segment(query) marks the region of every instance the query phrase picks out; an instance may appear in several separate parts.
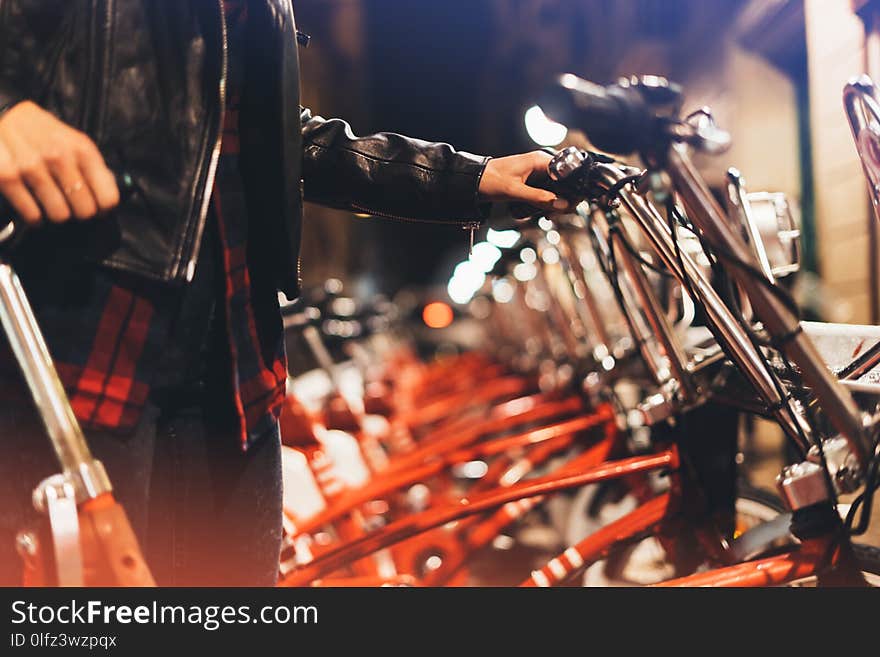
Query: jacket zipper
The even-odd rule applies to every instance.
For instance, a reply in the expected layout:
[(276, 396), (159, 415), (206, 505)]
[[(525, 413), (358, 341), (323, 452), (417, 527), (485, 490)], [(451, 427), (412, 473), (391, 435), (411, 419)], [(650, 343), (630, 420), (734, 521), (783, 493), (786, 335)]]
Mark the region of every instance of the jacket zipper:
[[(302, 248), (300, 243), (297, 250), (296, 274), (297, 276), (297, 286), (301, 288), (302, 286), (302, 254), (301, 252)], [(299, 206), (302, 208), (304, 196), (304, 180), (300, 177), (299, 184)]]
[(187, 282), (191, 282), (194, 275), (200, 244), (213, 191), (213, 185), (222, 142), (223, 125), (226, 103), (226, 81), (228, 73), (228, 58), (227, 31), (223, 0), (217, 0), (221, 32), (222, 49), (221, 72), (218, 89), (219, 110), (216, 125), (216, 135), (204, 183), (201, 207), (193, 238), (184, 248), (193, 244), (197, 245), (192, 250), (185, 271), (185, 278)]
[(469, 231), (469, 254), (472, 252), (475, 232), (481, 227), (482, 223), (478, 221), (466, 220), (451, 221), (414, 219), (415, 218), (396, 215), (364, 207), (358, 204), (352, 203), (351, 207), (362, 212), (391, 219), (404, 221), (412, 223), (427, 223), (448, 225), (451, 224), (459, 225), (463, 230)]
[(104, 81), (104, 85), (98, 84), (95, 95), (98, 104), (93, 110), (95, 114), (94, 138), (100, 143), (103, 137), (107, 100), (105, 96), (106, 84), (110, 76), (110, 46), (112, 38), (114, 5), (114, 0), (105, 0), (105, 12), (102, 35), (103, 39), (100, 54), (100, 73), (99, 80)]
[(462, 228), (469, 231), (469, 245), (468, 256), (470, 257), (473, 253), (474, 242), (475, 236), (476, 231), (481, 227), (481, 223), (477, 222), (470, 222), (469, 224), (465, 224)]
[(87, 87), (82, 107), (82, 114), (80, 118), (80, 125), (85, 133), (93, 133), (94, 121), (89, 121), (95, 101), (96, 88), (98, 48), (97, 44), (98, 36), (98, 3), (94, 1), (90, 3), (89, 20), (89, 28), (92, 38), (88, 39), (89, 46), (88, 59), (86, 75)]

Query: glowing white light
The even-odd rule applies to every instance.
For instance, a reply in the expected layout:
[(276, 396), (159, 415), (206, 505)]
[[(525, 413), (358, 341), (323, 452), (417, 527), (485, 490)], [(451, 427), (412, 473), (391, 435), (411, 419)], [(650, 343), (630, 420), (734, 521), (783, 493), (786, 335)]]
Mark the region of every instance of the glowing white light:
[(541, 146), (555, 146), (561, 143), (565, 138), (567, 134), (567, 129), (565, 126), (555, 122), (548, 118), (538, 106), (532, 106), (526, 111), (524, 116), (525, 126), (530, 138), (536, 143)]
[(324, 286), (325, 291), (330, 294), (338, 294), (342, 292), (344, 286), (341, 280), (334, 278), (332, 278), (325, 281)]
[(483, 273), (476, 264), (468, 260), (457, 264), (453, 271), (453, 278), (460, 278), (464, 280), (473, 281), (483, 276)]
[(468, 259), (483, 273), (491, 271), (496, 262), (501, 258), (502, 253), (498, 247), (488, 242), (481, 242), (474, 245), (471, 253)]
[(542, 252), (542, 259), (545, 263), (550, 265), (555, 264), (559, 262), (559, 253), (556, 248), (550, 247), (546, 247)]
[(354, 299), (347, 297), (340, 297), (333, 300), (331, 307), (334, 313), (338, 315), (343, 315), (347, 316), (352, 315), (356, 312), (356, 303)]
[(615, 364), (615, 360), (611, 354), (602, 359), (602, 366), (607, 372), (613, 369)]
[(470, 261), (464, 261), (457, 265), (447, 287), (447, 291), (453, 302), (460, 304), (465, 304), (469, 302), (477, 290), (482, 286), (485, 279), (485, 274), (476, 264)]
[(551, 230), (547, 232), (546, 237), (547, 241), (554, 245), (558, 245), (561, 239), (559, 232), (555, 230)]
[(487, 241), (492, 244), (500, 248), (509, 248), (513, 247), (520, 237), (520, 233), (515, 230), (507, 230), (499, 231), (489, 228), (487, 235)]
[(492, 295), (495, 301), (499, 303), (509, 303), (513, 298), (515, 290), (509, 280), (503, 278), (493, 282), (492, 289)]
[(576, 76), (570, 73), (565, 73), (560, 79), (560, 84), (566, 88), (575, 88), (579, 80)]
[(513, 274), (518, 281), (525, 282), (534, 279), (537, 274), (537, 269), (533, 263), (520, 263), (514, 267)]
[(459, 304), (465, 304), (469, 302), (473, 296), (475, 289), (464, 279), (453, 277), (449, 282), (447, 288), (448, 295), (453, 302)]
[(552, 221), (546, 217), (542, 217), (538, 220), (538, 224), (541, 229), (545, 231), (551, 230), (554, 226)]
[(537, 256), (535, 250), (530, 247), (526, 247), (520, 251), (520, 258), (523, 263), (530, 264), (536, 262)]

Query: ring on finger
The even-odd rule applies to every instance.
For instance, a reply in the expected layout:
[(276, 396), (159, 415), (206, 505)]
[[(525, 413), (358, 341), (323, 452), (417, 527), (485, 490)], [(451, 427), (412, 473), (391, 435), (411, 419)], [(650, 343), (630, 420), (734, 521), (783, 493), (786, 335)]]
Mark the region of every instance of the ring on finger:
[(84, 180), (80, 179), (70, 186), (65, 188), (64, 192), (67, 197), (79, 191), (84, 188)]

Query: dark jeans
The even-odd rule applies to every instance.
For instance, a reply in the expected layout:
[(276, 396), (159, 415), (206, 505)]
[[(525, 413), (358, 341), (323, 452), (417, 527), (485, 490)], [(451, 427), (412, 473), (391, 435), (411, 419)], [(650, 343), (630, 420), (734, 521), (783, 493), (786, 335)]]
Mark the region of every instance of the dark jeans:
[[(134, 434), (122, 437), (103, 432), (90, 432), (87, 438), (94, 455), (103, 462), (113, 483), (116, 499), (124, 506), (158, 584), (168, 586), (273, 586), (278, 566), (281, 535), (280, 443), (276, 436), (268, 436), (242, 454), (236, 434), (215, 425), (206, 408), (192, 407), (168, 412), (151, 403)], [(0, 462), (0, 584), (14, 586), (20, 583), (20, 561), (13, 548), (16, 531), (39, 518), (30, 505), (31, 490), (41, 479), (58, 471), (54, 455), (27, 399), (18, 403), (0, 402), (0, 432), (3, 458)]]

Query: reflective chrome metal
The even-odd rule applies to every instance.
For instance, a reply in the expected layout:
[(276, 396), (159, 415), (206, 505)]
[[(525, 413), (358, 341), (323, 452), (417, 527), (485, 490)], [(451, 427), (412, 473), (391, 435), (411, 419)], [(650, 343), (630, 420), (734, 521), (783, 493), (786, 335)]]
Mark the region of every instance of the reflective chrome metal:
[(605, 324), (599, 311), (597, 301), (587, 281), (584, 269), (580, 262), (576, 259), (576, 254), (571, 244), (569, 230), (560, 230), (561, 238), (557, 248), (560, 254), (560, 260), (580, 302), (578, 307), (582, 321), (589, 335), (594, 357), (602, 358), (610, 352), (611, 340)]
[(759, 191), (747, 193), (749, 213), (762, 243), (762, 248), (770, 267), (771, 274), (778, 279), (798, 271), (800, 267), (800, 226), (793, 207), (784, 193)]
[[(670, 373), (665, 358), (656, 348), (652, 333), (646, 322), (636, 294), (629, 281), (618, 273), (618, 284), (622, 298), (617, 301), (621, 306), (621, 311), (630, 329), (633, 338), (645, 364), (658, 385), (662, 385), (669, 379)], [(597, 246), (606, 252), (605, 257), (609, 257), (612, 246), (608, 241), (609, 229), (604, 213), (596, 209), (592, 214), (591, 224)], [(613, 275), (612, 271), (608, 273), (609, 277)]]
[(586, 159), (586, 155), (584, 151), (573, 146), (570, 146), (562, 150), (554, 156), (548, 164), (549, 173), (551, 178), (556, 181), (563, 180), (573, 173), (577, 172)]
[(733, 541), (731, 545), (730, 558), (732, 563), (737, 563), (753, 559), (766, 554), (770, 548), (792, 540), (790, 529), (792, 518), (792, 513), (782, 513), (772, 519), (762, 522), (747, 530)]
[(867, 180), (875, 218), (880, 222), (880, 96), (872, 80), (865, 74), (849, 81), (844, 88), (843, 97), (844, 107), (855, 143)]
[(809, 461), (804, 461), (786, 467), (778, 477), (776, 481), (778, 489), (789, 508), (794, 511), (831, 499), (824, 472), (820, 466)]
[(11, 348), (22, 371), (67, 480), (73, 485), (78, 501), (93, 498), (112, 489), (103, 466), (92, 457), (59, 378), (28, 301), (15, 272), (7, 263), (0, 262), (0, 318)]
[[(615, 257), (622, 262), (644, 313), (653, 330), (654, 335), (665, 351), (672, 377), (678, 382), (678, 391), (684, 401), (695, 401), (696, 391), (687, 368), (688, 364), (684, 350), (650, 286), (641, 265), (637, 264), (631, 253), (625, 248), (617, 248)], [(620, 225), (618, 229), (624, 240), (629, 240), (625, 226)], [(609, 246), (615, 250), (615, 239)]]
[[(583, 335), (578, 335), (571, 318), (567, 317), (560, 302), (556, 297), (548, 275), (547, 266), (540, 256), (535, 263), (537, 273), (533, 280), (529, 282), (545, 300), (547, 316), (553, 326), (555, 335), (559, 337), (564, 348), (565, 356), (578, 358), (584, 351)], [(539, 245), (539, 254), (544, 252)]]
[(670, 123), (668, 128), (676, 140), (687, 143), (698, 150), (711, 155), (721, 154), (729, 148), (732, 142), (730, 134), (718, 127), (709, 107), (703, 107), (689, 114), (682, 123)]
[[(860, 414), (848, 390), (842, 386), (828, 370), (810, 339), (802, 332), (798, 319), (785, 304), (764, 285), (740, 268), (732, 266), (727, 269), (748, 294), (757, 315), (772, 336), (786, 339), (781, 346), (783, 352), (800, 367), (805, 382), (811, 386), (823, 409), (835, 427), (848, 440), (861, 465), (867, 461), (868, 441), (863, 428)], [(684, 144), (673, 144), (669, 150), (667, 168), (689, 212), (691, 219), (712, 243), (719, 244), (731, 252), (739, 261), (752, 262), (751, 254), (741, 238), (732, 231), (715, 199), (691, 162)]]
[(750, 245), (761, 269), (771, 283), (775, 281), (761, 235), (750, 207), (750, 200), (745, 192), (744, 181), (739, 171), (732, 167), (727, 170), (727, 184), (729, 197), (738, 211)]
[[(673, 238), (668, 225), (653, 206), (638, 193), (625, 187), (619, 195), (624, 206), (646, 235), (660, 258), (669, 270), (684, 284), (686, 279), (704, 304), (704, 310), (716, 333), (716, 337), (727, 345), (730, 355), (770, 408), (775, 410), (774, 415), (788, 435), (800, 444), (805, 452), (810, 445), (802, 441), (801, 435), (788, 413), (782, 411), (783, 401), (775, 387), (772, 373), (767, 371), (748, 336), (712, 287), (700, 268), (687, 253), (680, 253), (684, 271), (680, 269)], [(609, 187), (630, 174), (629, 170), (610, 165), (598, 165), (596, 169), (598, 175)], [(803, 429), (808, 432), (809, 428), (804, 424)]]
[(737, 216), (736, 223), (742, 226), (748, 243), (755, 255), (758, 265), (771, 282), (797, 271), (800, 267), (800, 228), (791, 205), (785, 194), (778, 192), (746, 192), (743, 178), (735, 168), (729, 168), (727, 174), (729, 199)]
[(16, 235), (18, 230), (16, 225), (14, 221), (8, 221), (3, 227), (0, 231), (0, 244), (6, 243)]
[(601, 327), (602, 342), (605, 346), (604, 351), (598, 343), (597, 360), (601, 361), (609, 355), (616, 359), (624, 358), (634, 347), (632, 334), (627, 317), (618, 303), (606, 268), (608, 253), (608, 247), (605, 234), (600, 228), (599, 223), (607, 229), (604, 213), (586, 203), (581, 203), (577, 209), (577, 215), (569, 217), (571, 230), (563, 231), (563, 241), (571, 245), (586, 287), (585, 298), (589, 303), (597, 322)]
[(628, 416), (631, 428), (642, 426), (652, 426), (668, 419), (674, 416), (676, 412), (676, 408), (668, 399), (669, 395), (665, 395), (661, 393), (656, 393), (637, 405), (637, 407)]
[(84, 581), (83, 564), (75, 487), (64, 474), (57, 474), (49, 477), (40, 483), (33, 495), (34, 506), (39, 510), (47, 513), (52, 533), (52, 543), (58, 586), (83, 586)]
[(821, 456), (818, 447), (814, 445), (807, 454), (808, 461), (821, 465), (823, 455), (830, 475), (838, 492), (842, 494), (852, 493), (857, 489), (860, 483), (862, 473), (857, 460), (850, 449), (847, 441), (842, 437), (834, 437), (822, 441), (822, 454)]
[(852, 362), (850, 367), (845, 371), (840, 373), (841, 380), (856, 380), (869, 373), (880, 364), (880, 342), (877, 342), (866, 350), (857, 360)]

